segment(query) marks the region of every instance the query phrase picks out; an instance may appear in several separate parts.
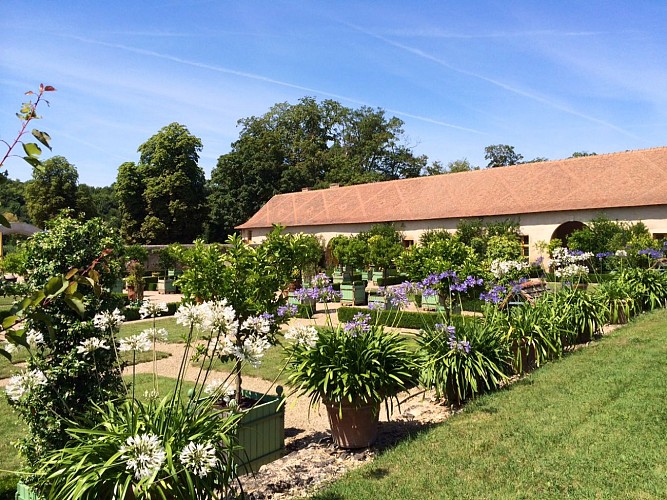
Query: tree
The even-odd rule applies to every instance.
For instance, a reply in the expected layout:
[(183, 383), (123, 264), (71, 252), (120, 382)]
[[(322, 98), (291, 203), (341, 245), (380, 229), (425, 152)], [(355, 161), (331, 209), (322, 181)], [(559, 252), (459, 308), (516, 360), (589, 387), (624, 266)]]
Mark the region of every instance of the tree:
[(177, 242), (191, 242), (201, 234), (206, 214), (206, 192), (204, 171), (197, 165), (202, 147), (200, 139), (190, 134), (186, 127), (177, 123), (172, 123), (162, 129), (139, 147), (140, 161), (138, 165), (127, 163), (120, 166), (116, 184), (116, 193), (121, 215), (121, 231), (127, 241), (159, 244)]
[(297, 191), (305, 187), (321, 188), (333, 183), (346, 185), (419, 176), (426, 165), (427, 157), (414, 155), (410, 147), (403, 143), (403, 122), (395, 117), (387, 118), (383, 110), (366, 107), (350, 109), (331, 99), (320, 102), (306, 96), (296, 104), (278, 103), (262, 116), (245, 118), (239, 121), (241, 128), (238, 140), (233, 143), (231, 152), (219, 157), (217, 165), (212, 173), (210, 185), (208, 234), (209, 240), (220, 241), (233, 232), (235, 226), (245, 221), (275, 194)]
[(0, 213), (8, 212), (15, 215), (18, 221), (30, 222), (25, 195), (25, 183), (18, 180), (12, 180), (0, 175)]
[(26, 198), (28, 211), (34, 224), (43, 228), (45, 222), (56, 217), (62, 209), (77, 209), (78, 173), (75, 166), (71, 164), (62, 156), (55, 156), (33, 168), (33, 179), (26, 185)]
[(87, 220), (96, 217), (99, 215), (97, 207), (94, 200), (91, 188), (84, 184), (77, 186), (76, 203), (76, 210), (82, 220)]
[(516, 153), (513, 146), (502, 144), (490, 145), (485, 148), (485, 159), (489, 160), (487, 166), (492, 168), (519, 164), (523, 159), (523, 155)]
[(593, 156), (598, 155), (594, 152), (592, 152), (590, 153), (585, 151), (581, 151), (579, 152), (575, 152), (569, 157), (572, 158), (577, 158), (582, 157)]
[(549, 159), (545, 157), (536, 157), (528, 161), (522, 163), (529, 163), (548, 162), (549, 160)]

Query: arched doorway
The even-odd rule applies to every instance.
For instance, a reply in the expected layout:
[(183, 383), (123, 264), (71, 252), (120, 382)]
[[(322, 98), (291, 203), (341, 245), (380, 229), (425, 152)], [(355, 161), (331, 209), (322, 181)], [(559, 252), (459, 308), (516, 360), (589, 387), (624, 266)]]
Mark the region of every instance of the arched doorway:
[(580, 230), (588, 226), (579, 221), (568, 221), (558, 226), (551, 236), (551, 240), (556, 239), (561, 240), (564, 246), (567, 247), (567, 242), (570, 235), (575, 231)]

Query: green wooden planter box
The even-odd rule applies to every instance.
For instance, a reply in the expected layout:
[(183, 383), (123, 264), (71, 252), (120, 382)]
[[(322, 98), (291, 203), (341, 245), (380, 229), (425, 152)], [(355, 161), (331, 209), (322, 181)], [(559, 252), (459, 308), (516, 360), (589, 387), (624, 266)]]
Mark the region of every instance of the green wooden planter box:
[(439, 295), (435, 295), (433, 296), (422, 296), (421, 302), (421, 306), (422, 310), (429, 311), (444, 311), (446, 306), (445, 302), (445, 298)]
[(285, 419), (282, 387), (278, 386), (276, 390), (278, 395), (267, 395), (251, 391), (243, 391), (243, 396), (261, 401), (251, 409), (247, 411), (239, 425), (238, 432), (238, 444), (244, 448), (236, 455), (239, 465), (239, 473), (243, 474), (258, 471), (261, 466), (269, 463), (283, 456), (285, 451), (284, 436)]
[(158, 279), (157, 284), (157, 289), (158, 293), (164, 294), (171, 293), (175, 293), (177, 289), (174, 284), (174, 280), (170, 278), (166, 279)]
[(389, 302), (384, 295), (378, 295), (372, 292), (368, 294), (368, 302), (369, 306), (374, 303), (374, 309), (378, 309), (391, 310), (398, 309)]
[(342, 305), (362, 305), (366, 304), (366, 298), (365, 287), (363, 283), (358, 284), (340, 284), (341, 302)]
[(125, 287), (125, 283), (123, 279), (117, 279), (113, 286), (112, 286), (110, 291), (113, 293), (123, 293), (124, 287)]
[(17, 490), (15, 496), (15, 500), (42, 500), (43, 497), (38, 496), (36, 492), (29, 486), (21, 482), (17, 483)]

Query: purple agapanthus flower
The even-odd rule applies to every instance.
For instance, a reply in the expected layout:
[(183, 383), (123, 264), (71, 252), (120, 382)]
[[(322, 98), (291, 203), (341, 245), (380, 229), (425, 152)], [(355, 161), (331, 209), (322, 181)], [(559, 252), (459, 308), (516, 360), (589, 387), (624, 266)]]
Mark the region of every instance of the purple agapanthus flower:
[(296, 315), (298, 311), (298, 309), (297, 305), (293, 304), (287, 304), (289, 305), (279, 306), (276, 313), (279, 317), (291, 317)]
[(503, 296), (507, 291), (506, 287), (502, 285), (496, 285), (490, 290), (486, 293), (480, 294), (480, 299), (488, 303), (499, 304), (502, 300)]
[(353, 316), (353, 319), (344, 325), (344, 330), (353, 336), (357, 336), (359, 332), (368, 332), (371, 328), (370, 324), (371, 318), (370, 314), (366, 314), (359, 312)]
[(638, 255), (646, 255), (650, 258), (657, 259), (662, 258), (663, 255), (662, 252), (651, 248), (648, 248), (638, 251)]

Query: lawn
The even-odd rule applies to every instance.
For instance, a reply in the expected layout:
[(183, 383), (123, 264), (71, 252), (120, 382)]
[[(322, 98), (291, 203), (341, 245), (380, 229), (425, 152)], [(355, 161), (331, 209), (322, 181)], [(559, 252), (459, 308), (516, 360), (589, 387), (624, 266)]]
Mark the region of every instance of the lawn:
[(665, 403), (667, 372), (667, 311), (662, 310), (640, 318), (606, 338), (559, 361), (546, 365), (509, 389), (485, 396), (466, 406), (464, 411), (443, 424), (403, 442), (368, 465), (348, 475), (315, 496), (320, 499), (489, 498), (667, 498), (667, 407)]

